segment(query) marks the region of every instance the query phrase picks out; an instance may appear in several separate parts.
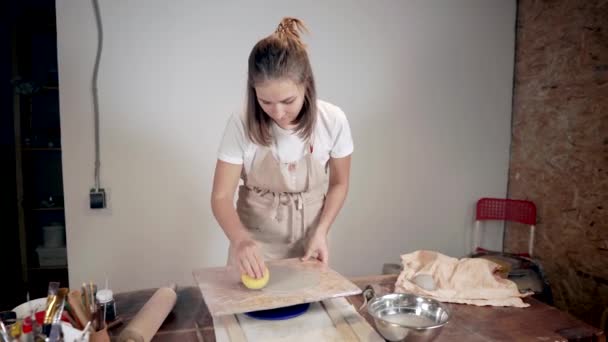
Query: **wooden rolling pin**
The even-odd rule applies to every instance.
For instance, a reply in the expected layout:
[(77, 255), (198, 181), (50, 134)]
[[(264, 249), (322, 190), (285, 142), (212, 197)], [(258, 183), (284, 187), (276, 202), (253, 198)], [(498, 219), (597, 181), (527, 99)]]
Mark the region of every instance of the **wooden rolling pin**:
[(176, 303), (177, 297), (175, 290), (175, 286), (163, 287), (159, 288), (120, 334), (118, 338), (118, 342), (150, 342), (167, 316), (171, 311)]

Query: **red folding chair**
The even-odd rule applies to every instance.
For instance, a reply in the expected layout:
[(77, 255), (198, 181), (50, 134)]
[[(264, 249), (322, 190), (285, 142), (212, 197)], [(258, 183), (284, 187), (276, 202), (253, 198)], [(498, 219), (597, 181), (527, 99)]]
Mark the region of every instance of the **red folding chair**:
[(515, 222), (530, 225), (530, 230), (528, 250), (527, 254), (531, 258), (533, 254), (534, 240), (535, 236), (536, 214), (536, 207), (533, 202), (524, 200), (501, 199), (495, 198), (482, 198), (477, 202), (476, 209), (476, 218), (473, 239), (473, 253), (480, 251), (481, 235), (481, 223), (485, 220), (498, 220)]
[[(482, 198), (477, 202), (476, 211), (476, 219), (473, 237), (473, 252), (472, 257), (497, 257), (511, 264), (514, 268), (509, 270), (508, 278), (516, 283), (521, 292), (533, 291), (536, 298), (550, 305), (554, 305), (551, 287), (547, 280), (542, 266), (539, 261), (532, 258), (535, 238), (536, 212), (536, 206), (532, 201), (504, 199), (488, 198)], [(530, 226), (530, 231), (528, 249), (527, 253), (521, 253), (513, 254), (504, 252), (504, 243), (501, 251), (489, 251), (480, 247), (482, 222), (487, 220), (498, 220), (508, 222), (515, 222)]]

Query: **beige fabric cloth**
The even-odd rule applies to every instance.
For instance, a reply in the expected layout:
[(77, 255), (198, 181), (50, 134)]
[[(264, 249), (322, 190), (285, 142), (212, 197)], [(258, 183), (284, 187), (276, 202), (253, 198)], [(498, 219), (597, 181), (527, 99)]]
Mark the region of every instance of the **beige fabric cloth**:
[(312, 156), (312, 145), (308, 145), (303, 158), (293, 163), (283, 163), (276, 159), (271, 148), (259, 148), (254, 158), (251, 169), (244, 177), (244, 184), (240, 188), (236, 207), (240, 220), (252, 234), (254, 239), (260, 244), (266, 260), (300, 257), (304, 255), (307, 241), (318, 224), (324, 204), (328, 181), (328, 174), (326, 168)]
[[(522, 298), (532, 293), (520, 294), (516, 284), (495, 274), (499, 265), (486, 259), (478, 258), (469, 258), (457, 259), (432, 251), (417, 251), (402, 256), (403, 270), (398, 277), (395, 288), (395, 292), (404, 293), (411, 293), (432, 298), (444, 302), (470, 304), (480, 306), (502, 306), (527, 307), (530, 305), (523, 302)], [(434, 288), (422, 285), (427, 289), (420, 286), (419, 275), (429, 275), (433, 278)]]

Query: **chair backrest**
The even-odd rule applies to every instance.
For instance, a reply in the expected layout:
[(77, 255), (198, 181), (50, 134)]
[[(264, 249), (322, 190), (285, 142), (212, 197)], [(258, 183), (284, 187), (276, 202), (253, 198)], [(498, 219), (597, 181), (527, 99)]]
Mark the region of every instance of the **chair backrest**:
[(532, 201), (521, 200), (490, 198), (482, 198), (477, 202), (476, 211), (476, 220), (497, 220), (512, 221), (530, 225), (536, 225), (536, 206)]

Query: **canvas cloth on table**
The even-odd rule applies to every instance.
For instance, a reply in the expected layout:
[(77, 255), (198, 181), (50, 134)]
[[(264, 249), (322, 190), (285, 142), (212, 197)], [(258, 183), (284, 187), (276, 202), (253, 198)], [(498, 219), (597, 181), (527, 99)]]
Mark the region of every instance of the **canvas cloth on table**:
[[(530, 306), (521, 299), (533, 293), (520, 293), (515, 283), (499, 276), (500, 265), (484, 258), (465, 258), (459, 259), (447, 256), (437, 252), (421, 250), (401, 256), (403, 267), (395, 285), (395, 292), (402, 293), (412, 293), (445, 302), (476, 305), (481, 306), (500, 306), (527, 307)], [(428, 276), (432, 277), (432, 286), (428, 286)], [(427, 284), (421, 284), (422, 277), (427, 279)]]

